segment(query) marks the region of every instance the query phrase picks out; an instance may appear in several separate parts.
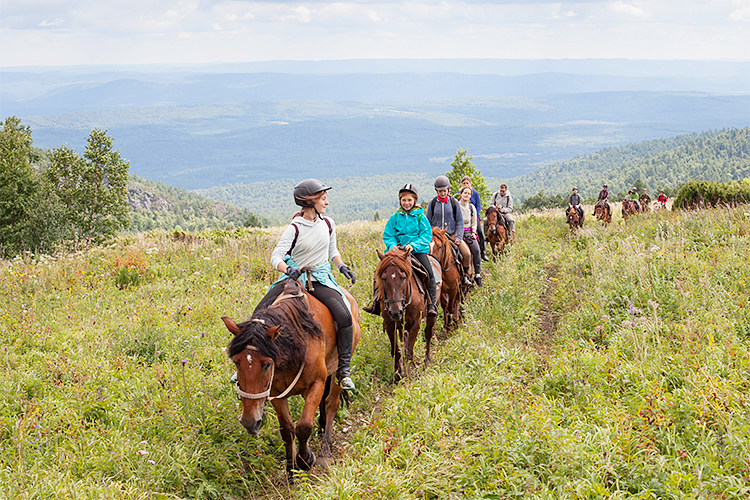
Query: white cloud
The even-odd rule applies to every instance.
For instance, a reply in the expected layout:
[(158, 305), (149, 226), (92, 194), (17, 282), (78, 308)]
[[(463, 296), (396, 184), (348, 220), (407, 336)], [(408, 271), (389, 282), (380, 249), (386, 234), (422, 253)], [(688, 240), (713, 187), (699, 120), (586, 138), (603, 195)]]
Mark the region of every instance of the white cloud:
[(63, 19), (56, 18), (50, 21), (48, 20), (44, 20), (37, 25), (40, 27), (50, 27), (59, 26), (63, 24), (64, 23)]
[(734, 21), (749, 22), (750, 20), (750, 6), (744, 7), (734, 11), (730, 14), (729, 18)]
[(610, 4), (609, 3), (609, 8), (613, 11), (617, 13), (623, 14), (635, 17), (643, 17), (647, 14), (640, 8), (623, 2), (619, 0)]

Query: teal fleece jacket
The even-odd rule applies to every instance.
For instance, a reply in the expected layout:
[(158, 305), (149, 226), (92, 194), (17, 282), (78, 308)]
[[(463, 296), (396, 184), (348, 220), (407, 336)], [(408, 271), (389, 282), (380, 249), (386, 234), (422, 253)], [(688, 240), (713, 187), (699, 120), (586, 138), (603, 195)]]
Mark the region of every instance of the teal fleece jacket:
[(386, 252), (396, 246), (404, 246), (411, 243), (414, 253), (429, 253), (429, 245), (432, 239), (432, 230), (430, 222), (424, 214), (422, 208), (414, 208), (408, 212), (400, 208), (388, 219), (384, 231), (383, 238), (386, 248)]

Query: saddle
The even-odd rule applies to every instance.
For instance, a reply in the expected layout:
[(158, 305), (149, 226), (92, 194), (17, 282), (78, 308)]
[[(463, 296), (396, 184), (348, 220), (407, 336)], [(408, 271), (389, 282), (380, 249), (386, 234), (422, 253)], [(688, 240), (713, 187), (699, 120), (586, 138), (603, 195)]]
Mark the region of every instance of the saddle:
[(428, 296), (428, 290), (429, 278), (428, 271), (424, 267), (419, 260), (410, 253), (409, 258), (412, 268), (413, 275), (415, 276), (418, 287), (420, 291), (425, 297)]

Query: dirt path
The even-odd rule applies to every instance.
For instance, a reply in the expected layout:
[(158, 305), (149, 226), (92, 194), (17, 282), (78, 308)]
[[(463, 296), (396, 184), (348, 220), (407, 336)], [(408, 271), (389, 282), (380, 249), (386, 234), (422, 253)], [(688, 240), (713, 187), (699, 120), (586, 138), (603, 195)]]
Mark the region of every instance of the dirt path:
[(541, 312), (540, 310), (540, 328), (536, 335), (531, 339), (530, 344), (536, 351), (540, 357), (547, 358), (551, 352), (558, 326), (559, 318), (553, 303), (557, 285), (558, 268), (557, 264), (551, 264), (544, 267), (547, 273), (546, 279), (547, 284), (540, 297)]

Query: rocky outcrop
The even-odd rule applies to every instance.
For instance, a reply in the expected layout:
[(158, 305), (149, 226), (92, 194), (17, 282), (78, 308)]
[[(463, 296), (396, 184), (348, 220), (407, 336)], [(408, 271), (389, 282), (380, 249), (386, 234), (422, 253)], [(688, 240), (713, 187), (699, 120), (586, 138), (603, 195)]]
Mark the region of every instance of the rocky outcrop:
[(132, 210), (140, 209), (144, 209), (152, 211), (172, 211), (174, 207), (172, 203), (167, 200), (156, 193), (145, 190), (138, 186), (128, 185), (127, 190), (128, 188), (127, 201)]

